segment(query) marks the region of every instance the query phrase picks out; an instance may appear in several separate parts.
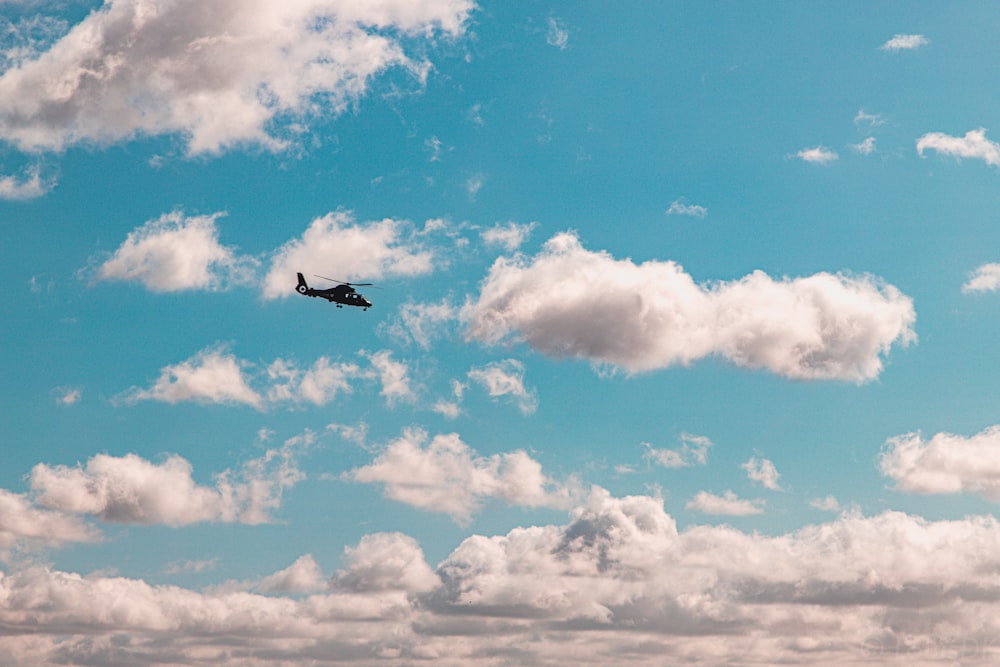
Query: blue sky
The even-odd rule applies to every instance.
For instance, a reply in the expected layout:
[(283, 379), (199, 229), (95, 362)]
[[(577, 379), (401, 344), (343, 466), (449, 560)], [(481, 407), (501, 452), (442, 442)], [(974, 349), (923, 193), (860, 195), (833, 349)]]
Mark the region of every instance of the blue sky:
[[(424, 0), (248, 1), (0, 2), (0, 250), (5, 464), (0, 471), (0, 652), (3, 664), (477, 665), (650, 664), (688, 660), (712, 664), (990, 663), (1000, 633), (996, 610), (1000, 439), (997, 378), (1000, 272), (998, 96), (988, 76), (1000, 53), (991, 3), (566, 3)], [(295, 272), (367, 283), (368, 312), (296, 295)]]

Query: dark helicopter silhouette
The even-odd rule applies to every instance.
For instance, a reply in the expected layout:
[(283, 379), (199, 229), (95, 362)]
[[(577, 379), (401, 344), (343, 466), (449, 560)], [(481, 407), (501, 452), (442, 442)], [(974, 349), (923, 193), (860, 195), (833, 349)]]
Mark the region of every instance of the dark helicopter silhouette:
[(336, 287), (325, 289), (317, 289), (309, 287), (302, 273), (298, 273), (298, 284), (295, 290), (300, 294), (311, 297), (321, 297), (336, 305), (338, 309), (345, 305), (360, 307), (366, 310), (372, 306), (371, 302), (355, 290), (354, 286), (371, 286), (371, 283), (362, 283), (356, 284), (332, 279), (317, 275), (317, 277), (337, 283)]

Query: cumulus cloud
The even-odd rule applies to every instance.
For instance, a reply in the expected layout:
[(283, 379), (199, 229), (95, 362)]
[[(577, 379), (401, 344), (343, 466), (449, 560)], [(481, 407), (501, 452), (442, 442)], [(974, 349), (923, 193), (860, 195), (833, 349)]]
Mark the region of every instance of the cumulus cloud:
[(491, 398), (508, 397), (513, 400), (523, 414), (531, 414), (536, 410), (538, 401), (534, 390), (527, 388), (524, 383), (525, 369), (523, 363), (515, 359), (508, 359), (498, 362), (493, 362), (483, 367), (472, 368), (468, 373), (469, 378), (484, 388)]
[(835, 161), (840, 158), (837, 153), (826, 147), (822, 146), (802, 149), (796, 153), (795, 157), (809, 163), (825, 165)]
[(682, 444), (681, 449), (655, 449), (648, 443), (642, 443), (646, 450), (643, 457), (648, 461), (667, 468), (675, 468), (706, 464), (708, 452), (713, 443), (707, 437), (683, 433), (679, 436)]
[(382, 386), (381, 394), (386, 400), (387, 404), (391, 406), (398, 401), (411, 401), (415, 399), (415, 393), (411, 385), (409, 374), (409, 369), (406, 363), (394, 360), (390, 350), (382, 350), (374, 353), (364, 353), (368, 358), (379, 378)]
[(162, 215), (129, 233), (125, 241), (97, 270), (96, 280), (138, 281), (154, 292), (170, 292), (195, 289), (216, 289), (230, 282), (245, 282), (249, 280), (253, 259), (237, 257), (233, 249), (219, 244), (216, 221), (223, 213), (201, 216), (187, 217), (178, 211)]
[(482, 231), (481, 236), (484, 242), (489, 246), (500, 246), (508, 252), (516, 251), (528, 238), (538, 223), (519, 224), (510, 220), (506, 224), (498, 223), (492, 227)]
[(896, 34), (879, 48), (884, 51), (893, 51), (912, 50), (928, 44), (929, 40), (921, 34)]
[(981, 159), (989, 166), (1000, 166), (1000, 144), (989, 140), (985, 136), (986, 130), (982, 128), (967, 132), (963, 137), (951, 136), (943, 133), (935, 132), (925, 134), (918, 139), (916, 146), (918, 154), (923, 158), (925, 150), (932, 150), (945, 155), (949, 155), (959, 158), (966, 158)]
[(830, 495), (823, 498), (817, 498), (809, 501), (809, 507), (823, 511), (832, 512), (836, 512), (840, 510), (840, 503), (834, 496)]
[(606, 253), (586, 250), (575, 235), (566, 232), (551, 238), (534, 258), (519, 256), (498, 258), (483, 281), (478, 298), (463, 308), (467, 337), (492, 345), (511, 338), (522, 340), (537, 351), (555, 357), (575, 357), (636, 372), (687, 364), (707, 356), (719, 356), (741, 367), (766, 369), (779, 375), (800, 379), (830, 379), (863, 382), (877, 377), (883, 368), (882, 358), (896, 342), (904, 346), (915, 340), (913, 301), (896, 288), (870, 276), (858, 277), (820, 273), (808, 277), (773, 279), (759, 270), (739, 280), (698, 285), (676, 262), (650, 261), (638, 265), (627, 259), (618, 261)]
[(137, 524), (163, 524), (174, 527), (201, 522), (234, 522), (257, 524), (270, 522), (270, 512), (279, 507), (282, 493), (305, 477), (296, 466), (296, 450), (302, 444), (292, 439), (280, 449), (268, 450), (262, 457), (248, 461), (239, 471), (227, 470), (217, 475), (214, 486), (199, 485), (193, 480), (191, 464), (182, 457), (173, 454), (160, 463), (154, 463), (134, 454), (119, 457), (103, 454), (94, 455), (83, 465), (74, 466), (38, 464), (30, 472), (30, 483), (35, 502), (42, 507), (68, 515), (90, 515), (107, 522)]
[(416, 540), (398, 533), (374, 534), (345, 549), (341, 565), (323, 592), (315, 588), (319, 575), (309, 555), (278, 575), (300, 570), (302, 579), (268, 588), (269, 595), (229, 590), (198, 591), (97, 574), (84, 576), (47, 567), (27, 567), (0, 574), (0, 655), (11, 664), (174, 664), (232, 662), (235, 643), (246, 666), (324, 662), (326, 655), (364, 667), (391, 662), (427, 662), (448, 665), (509, 663), (514, 645), (517, 664), (626, 664), (650, 667), (670, 661), (711, 664), (863, 664), (932, 665), (947, 661), (995, 662), (1000, 602), (995, 574), (1000, 566), (1000, 523), (990, 516), (936, 522), (894, 511), (868, 517), (853, 513), (775, 537), (725, 526), (694, 525), (680, 531), (660, 499), (642, 496), (616, 498), (596, 487), (572, 512), (567, 524), (520, 527), (503, 534), (470, 535), (432, 570)]
[(92, 12), (36, 58), (19, 60), (0, 75), (0, 137), (23, 150), (59, 150), (81, 142), (105, 144), (143, 135), (174, 135), (183, 139), (190, 154), (218, 152), (241, 144), (254, 144), (273, 151), (285, 147), (294, 135), (294, 123), (341, 113), (364, 95), (372, 79), (390, 68), (401, 68), (422, 83), (431, 65), (424, 59), (408, 55), (406, 47), (440, 34), (459, 36), (474, 6), (471, 0), (388, 0), (360, 3), (347, 0), (305, 0), (278, 4), (264, 0), (224, 0), (208, 4), (195, 0), (152, 5), (141, 0), (116, 0)]
[(541, 465), (521, 450), (509, 453), (480, 456), (455, 434), (438, 435), (428, 441), (428, 433), (411, 428), (387, 446), (372, 463), (349, 472), (349, 478), (359, 482), (384, 484), (386, 497), (429, 511), (447, 514), (458, 523), (466, 525), (485, 500), (494, 498), (512, 506), (537, 507), (568, 507), (574, 492), (572, 485), (559, 484), (543, 474)]
[(704, 491), (698, 493), (685, 505), (686, 509), (710, 515), (747, 516), (763, 513), (763, 500), (746, 500), (738, 498), (734, 492), (727, 490), (720, 496)]
[(67, 543), (96, 541), (99, 537), (98, 533), (83, 523), (77, 518), (63, 513), (37, 507), (27, 496), (0, 489), (0, 560), (6, 560), (10, 550), (16, 547), (45, 546), (59, 546)]
[(311, 592), (321, 589), (324, 583), (322, 572), (319, 566), (311, 555), (307, 554), (297, 559), (291, 566), (266, 577), (259, 582), (255, 588), (262, 593), (300, 593)]
[(302, 370), (292, 361), (281, 359), (276, 360), (267, 367), (269, 386), (266, 399), (273, 404), (286, 402), (297, 403), (306, 402), (319, 406), (324, 405), (334, 400), (338, 394), (353, 392), (352, 380), (367, 376), (357, 364), (346, 362), (333, 362), (326, 356), (318, 358), (309, 369)]
[(1000, 289), (1000, 263), (991, 263), (979, 266), (962, 287), (962, 293), (985, 292), (992, 292)]
[(262, 407), (263, 399), (249, 384), (244, 372), (246, 364), (220, 346), (215, 346), (201, 351), (189, 360), (163, 368), (159, 377), (150, 389), (133, 388), (123, 396), (127, 402), (154, 400), (173, 404), (188, 401), (207, 403), (243, 404), (258, 408)]
[(759, 483), (766, 488), (777, 491), (782, 489), (777, 480), (781, 477), (773, 463), (768, 459), (752, 457), (740, 466), (746, 471), (748, 478)]
[(297, 283), (296, 273), (327, 275), (338, 280), (377, 279), (387, 276), (416, 276), (432, 272), (434, 267), (432, 253), (421, 248), (411, 225), (403, 221), (389, 219), (358, 224), (351, 213), (339, 210), (314, 220), (300, 238), (290, 241), (275, 252), (263, 286), (263, 298), (270, 299), (291, 296)]
[(991, 427), (969, 438), (948, 433), (940, 433), (925, 441), (917, 432), (890, 438), (884, 446), (880, 459), (880, 468), (883, 475), (895, 481), (897, 490), (913, 493), (933, 494), (973, 493), (995, 502), (1000, 501), (1000, 425)]

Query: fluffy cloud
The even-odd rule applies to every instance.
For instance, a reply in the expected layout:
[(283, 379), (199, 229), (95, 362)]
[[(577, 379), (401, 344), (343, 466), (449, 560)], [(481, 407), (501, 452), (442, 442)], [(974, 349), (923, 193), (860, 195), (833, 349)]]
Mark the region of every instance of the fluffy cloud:
[(270, 384), (267, 394), (268, 401), (272, 403), (292, 402), (297, 403), (304, 401), (319, 406), (324, 405), (335, 399), (338, 394), (353, 392), (352, 380), (367, 376), (356, 363), (333, 362), (325, 356), (317, 359), (311, 367), (305, 370), (299, 369), (294, 362), (282, 359), (275, 360), (266, 368)]
[(351, 471), (348, 476), (355, 481), (383, 484), (388, 498), (430, 511), (445, 513), (461, 524), (467, 523), (487, 498), (495, 498), (509, 505), (532, 507), (567, 507), (574, 493), (573, 487), (558, 484), (543, 474), (541, 465), (521, 450), (487, 457), (479, 456), (455, 434), (438, 435), (429, 441), (426, 432), (411, 429), (390, 444), (371, 464)]
[(69, 542), (89, 542), (98, 539), (97, 533), (74, 517), (35, 506), (28, 497), (0, 489), (0, 560), (5, 560), (9, 549), (23, 545), (56, 546)]
[(410, 384), (409, 369), (405, 363), (394, 360), (390, 350), (382, 350), (375, 353), (363, 353), (370, 361), (381, 382), (382, 387), (381, 394), (386, 400), (387, 404), (391, 406), (400, 400), (409, 401), (415, 399), (415, 394)]
[(962, 287), (962, 293), (984, 292), (987, 291), (992, 292), (1000, 289), (1000, 263), (991, 263), (979, 266)]
[(675, 262), (650, 261), (638, 265), (629, 260), (616, 260), (606, 253), (585, 250), (575, 235), (563, 232), (549, 240), (541, 253), (530, 259), (520, 256), (498, 258), (483, 283), (478, 298), (463, 309), (467, 337), (493, 345), (514, 335), (548, 356), (581, 358), (635, 372), (686, 364), (713, 354), (741, 367), (766, 369), (783, 376), (801, 379), (832, 379), (862, 382), (876, 378), (883, 368), (882, 358), (894, 343), (905, 345), (916, 339), (912, 327), (915, 315), (911, 299), (892, 286), (868, 276), (860, 277), (822, 273), (802, 278), (776, 280), (759, 271), (736, 281), (699, 285)]
[(216, 485), (211, 487), (198, 485), (192, 477), (192, 465), (182, 457), (173, 454), (157, 465), (133, 454), (118, 457), (102, 454), (90, 458), (86, 464), (73, 467), (38, 464), (31, 471), (30, 482), (35, 501), (40, 506), (68, 515), (91, 515), (108, 522), (138, 524), (163, 524), (175, 527), (200, 522), (234, 522), (257, 524), (270, 521), (269, 512), (279, 507), (282, 493), (305, 477), (295, 465), (296, 441), (290, 441), (283, 448), (266, 452), (265, 456), (250, 461), (238, 472), (226, 471), (216, 476)]
[(263, 405), (261, 396), (249, 386), (244, 370), (246, 363), (239, 360), (232, 354), (217, 346), (202, 351), (189, 360), (162, 369), (160, 376), (150, 389), (134, 388), (125, 394), (125, 401), (130, 402), (153, 400), (171, 403), (190, 401), (208, 403), (243, 404), (258, 408)]
[(322, 585), (322, 573), (318, 565), (312, 556), (307, 554), (299, 558), (289, 567), (266, 577), (259, 582), (256, 587), (261, 593), (293, 593), (310, 592), (320, 589)]
[(780, 476), (771, 460), (756, 457), (752, 457), (740, 466), (747, 472), (748, 478), (763, 485), (766, 488), (773, 490), (781, 490), (778, 480)]
[(897, 436), (887, 441), (880, 458), (881, 474), (895, 481), (897, 489), (911, 493), (930, 494), (972, 493), (994, 501), (1000, 501), (1000, 426), (993, 426), (969, 438), (942, 432), (925, 441), (916, 433)]
[(287, 145), (291, 131), (277, 132), (283, 122), (340, 113), (364, 94), (371, 79), (390, 67), (400, 67), (422, 82), (431, 65), (406, 53), (406, 45), (440, 33), (459, 36), (474, 5), (470, 0), (384, 0), (358, 3), (351, 0), (302, 0), (277, 4), (266, 0), (223, 0), (207, 4), (198, 0), (183, 0), (152, 4), (143, 0), (115, 0), (94, 11), (34, 60), (21, 59), (0, 76), (0, 136), (23, 150), (59, 150), (80, 142), (109, 143), (141, 135), (173, 134), (183, 138), (190, 153), (215, 153), (239, 144), (255, 144), (274, 150)]
[(291, 240), (275, 252), (263, 286), (263, 297), (269, 299), (291, 296), (294, 292), (297, 273), (327, 275), (338, 280), (378, 279), (384, 276), (414, 276), (433, 272), (432, 254), (420, 247), (409, 224), (393, 219), (357, 224), (350, 212), (338, 211), (314, 220), (300, 239)]
[(963, 158), (981, 159), (991, 166), (1000, 166), (1000, 144), (986, 139), (984, 127), (967, 132), (962, 138), (937, 132), (925, 134), (918, 139), (916, 146), (919, 155), (923, 157), (925, 150), (933, 150), (942, 154)]
[[(415, 539), (396, 533), (370, 535), (345, 550), (341, 568), (331, 577), (327, 590), (302, 597), (287, 594), (317, 589), (318, 569), (310, 556), (264, 580), (286, 583), (268, 587), (268, 595), (229, 590), (197, 591), (96, 574), (87, 576), (34, 566), (0, 574), (0, 655), (8, 664), (221, 664), (236, 661), (249, 667), (277, 664), (360, 665), (431, 662), (443, 666), (484, 665), (628, 664), (649, 667), (665, 661), (713, 664), (884, 664), (995, 663), (1000, 601), (996, 572), (1000, 566), (1000, 525), (994, 517), (970, 517), (953, 521), (930, 521), (894, 511), (868, 517), (850, 513), (776, 537), (722, 526), (693, 526), (681, 531), (658, 499), (642, 496), (615, 498), (596, 488), (564, 524), (516, 528), (505, 534), (469, 536), (432, 571)], [(305, 574), (294, 587), (285, 575), (294, 570)]]
[(928, 44), (929, 40), (922, 35), (916, 34), (896, 34), (879, 48), (884, 51), (891, 51), (912, 50)]
[(492, 398), (509, 397), (514, 400), (520, 410), (524, 414), (532, 414), (537, 407), (537, 397), (534, 391), (527, 388), (524, 383), (524, 375), (525, 371), (523, 363), (514, 359), (507, 359), (502, 361), (490, 363), (485, 366), (471, 369), (468, 373), (469, 378), (482, 386)]
[(245, 282), (249, 280), (253, 261), (246, 258), (238, 258), (232, 249), (219, 244), (216, 222), (221, 213), (205, 216), (185, 217), (181, 212), (173, 212), (149, 221), (129, 234), (126, 240), (111, 257), (102, 263), (97, 272), (97, 280), (139, 281), (150, 290), (157, 292), (170, 292), (193, 289), (210, 289), (219, 287), (230, 281)]
[(823, 146), (815, 146), (817, 147), (802, 149), (796, 153), (796, 157), (806, 162), (817, 164), (828, 164), (839, 159), (837, 153)]
[(685, 505), (686, 509), (710, 515), (747, 516), (759, 514), (763, 512), (761, 500), (746, 500), (738, 498), (734, 492), (726, 490), (721, 497), (704, 491), (696, 494), (694, 498)]

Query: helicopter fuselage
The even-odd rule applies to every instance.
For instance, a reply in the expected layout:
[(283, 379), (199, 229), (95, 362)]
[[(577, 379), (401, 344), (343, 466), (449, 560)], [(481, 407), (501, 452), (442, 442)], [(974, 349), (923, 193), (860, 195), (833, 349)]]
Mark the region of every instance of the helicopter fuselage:
[(370, 301), (348, 284), (342, 284), (326, 289), (318, 289), (309, 287), (304, 278), (303, 274), (299, 273), (296, 291), (305, 296), (322, 298), (334, 304), (339, 308), (345, 305), (363, 308), (365, 310), (373, 305)]

